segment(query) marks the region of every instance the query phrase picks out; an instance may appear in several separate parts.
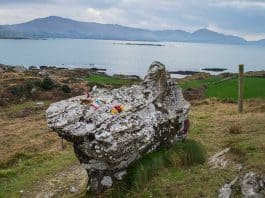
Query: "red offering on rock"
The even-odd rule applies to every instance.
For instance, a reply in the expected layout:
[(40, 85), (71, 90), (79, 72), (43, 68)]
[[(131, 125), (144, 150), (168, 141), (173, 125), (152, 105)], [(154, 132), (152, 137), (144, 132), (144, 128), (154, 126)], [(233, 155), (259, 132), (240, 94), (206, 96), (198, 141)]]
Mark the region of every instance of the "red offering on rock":
[(123, 107), (121, 105), (117, 105), (114, 107), (119, 113), (123, 111)]
[(89, 98), (91, 97), (89, 92), (86, 93), (88, 99)]

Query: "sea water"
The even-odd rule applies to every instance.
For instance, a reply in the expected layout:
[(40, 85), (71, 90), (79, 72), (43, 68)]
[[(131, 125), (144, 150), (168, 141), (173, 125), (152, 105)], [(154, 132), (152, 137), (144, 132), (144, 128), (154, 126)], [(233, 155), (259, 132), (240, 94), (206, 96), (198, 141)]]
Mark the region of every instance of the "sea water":
[[(236, 72), (238, 68), (238, 64), (245, 64), (246, 71), (265, 70), (265, 47), (260, 46), (240, 45), (207, 44), (189, 43), (167, 42), (141, 42), (101, 40), (77, 39), (50, 39), (46, 40), (0, 40), (0, 63), (12, 65), (37, 66), (45, 65), (65, 67), (95, 67), (107, 69), (107, 73), (114, 74), (133, 74), (143, 76), (146, 72), (150, 64), (154, 61), (159, 61), (165, 64), (168, 71), (189, 70), (198, 71), (203, 68), (212, 67), (226, 68), (229, 72)], [(126, 45), (126, 43), (143, 44), (154, 44), (152, 45)], [(153, 46), (158, 44), (163, 46)]]

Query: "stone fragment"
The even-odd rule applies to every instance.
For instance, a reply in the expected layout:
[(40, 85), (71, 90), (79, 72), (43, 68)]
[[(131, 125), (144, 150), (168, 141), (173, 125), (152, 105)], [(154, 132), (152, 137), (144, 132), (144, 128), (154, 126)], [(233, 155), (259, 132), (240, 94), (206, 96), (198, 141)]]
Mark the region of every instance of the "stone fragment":
[(218, 198), (228, 198), (233, 197), (233, 191), (232, 189), (236, 182), (237, 182), (238, 178), (237, 176), (233, 181), (228, 184), (226, 184), (219, 190), (219, 194)]
[(229, 161), (227, 157), (224, 155), (230, 151), (230, 148), (227, 148), (223, 150), (210, 157), (208, 164), (213, 168), (218, 168), (222, 169), (226, 168), (229, 163)]

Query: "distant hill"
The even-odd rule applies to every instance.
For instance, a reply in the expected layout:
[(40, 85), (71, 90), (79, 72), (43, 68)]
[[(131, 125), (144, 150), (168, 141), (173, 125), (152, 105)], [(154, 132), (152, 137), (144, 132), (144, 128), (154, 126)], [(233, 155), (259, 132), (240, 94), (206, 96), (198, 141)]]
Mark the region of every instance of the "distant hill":
[(51, 16), (49, 17), (36, 19), (28, 22), (12, 25), (4, 25), (0, 26), (0, 38), (28, 38), (32, 39), (55, 38), (91, 39), (118, 40), (157, 41), (165, 41), (188, 42), (209, 43), (232, 44), (259, 44), (264, 45), (264, 41), (249, 42), (242, 38), (231, 35), (226, 35), (205, 29), (201, 29), (191, 33), (180, 30), (168, 30), (156, 31), (144, 29), (128, 27), (114, 24), (103, 24), (91, 22), (82, 22), (55, 16)]
[(24, 33), (15, 32), (6, 28), (0, 26), (0, 38), (4, 39), (8, 39), (10, 38), (12, 39), (25, 38), (26, 35), (22, 34)]
[(200, 42), (215, 43), (215, 42), (220, 43), (237, 44), (245, 44), (247, 41), (245, 39), (235, 36), (230, 35), (226, 35), (208, 30), (209, 29), (201, 29), (192, 33), (190, 37), (190, 41), (196, 42)]
[(263, 40), (253, 41), (249, 41), (250, 44), (257, 45), (261, 45), (265, 46), (265, 39), (261, 39)]

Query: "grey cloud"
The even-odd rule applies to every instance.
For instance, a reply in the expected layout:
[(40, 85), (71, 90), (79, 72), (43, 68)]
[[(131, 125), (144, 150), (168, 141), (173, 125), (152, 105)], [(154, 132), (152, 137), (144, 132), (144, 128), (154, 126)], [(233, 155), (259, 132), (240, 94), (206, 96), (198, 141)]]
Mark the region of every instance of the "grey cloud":
[(3, 4), (3, 5), (12, 4), (17, 4), (21, 5), (26, 4), (26, 5), (33, 4), (43, 4), (52, 3), (56, 3), (56, 0), (0, 0), (0, 5)]
[[(84, 21), (91, 21), (107, 23), (116, 23), (129, 26), (153, 29), (182, 29), (190, 31), (200, 28), (214, 27), (225, 32), (240, 32), (246, 34), (265, 33), (265, 0), (173, 0), (87, 0), (0, 0), (0, 23), (9, 23), (21, 21), (22, 19), (27, 20), (30, 18), (36, 18), (51, 15), (58, 15)], [(41, 14), (35, 11), (38, 8)]]

